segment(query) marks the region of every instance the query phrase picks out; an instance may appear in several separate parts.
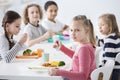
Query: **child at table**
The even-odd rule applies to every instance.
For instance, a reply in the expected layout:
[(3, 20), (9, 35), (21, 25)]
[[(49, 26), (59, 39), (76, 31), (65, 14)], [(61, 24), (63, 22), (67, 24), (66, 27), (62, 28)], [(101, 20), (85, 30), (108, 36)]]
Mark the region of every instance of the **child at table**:
[(29, 47), (37, 43), (41, 42), (45, 40), (51, 36), (51, 34), (50, 36), (51, 32), (46, 30), (44, 27), (39, 24), (38, 24), (40, 19), (42, 19), (43, 13), (42, 15), (42, 11), (39, 5), (35, 4), (31, 4), (27, 5), (24, 11), (23, 17), (24, 15), (23, 19), (24, 17), (24, 24), (26, 25), (25, 28), (24, 33), (27, 33), (28, 36), (27, 41), (27, 46), (29, 46)]
[(13, 39), (13, 35), (17, 35), (18, 34), (20, 30), (21, 18), (19, 14), (13, 11), (7, 11), (4, 16), (2, 22), (2, 26), (4, 29), (4, 34), (2, 35), (0, 35), (0, 56), (3, 58), (1, 59), (7, 63), (11, 62), (12, 59), (16, 56), (17, 52), (21, 50), (23, 48), (23, 44), (27, 39), (27, 35), (25, 34), (22, 36), (18, 42), (15, 42)]
[(60, 41), (56, 41), (55, 45), (52, 47), (57, 48), (58, 48), (72, 59), (72, 63), (71, 67), (72, 69), (70, 71), (62, 69), (51, 68), (49, 71), (49, 74), (52, 76), (62, 76), (66, 79), (67, 77), (67, 80), (91, 80), (90, 75), (92, 71), (96, 68), (95, 59), (95, 42), (93, 30), (93, 26), (90, 20), (85, 17), (85, 16), (80, 15), (73, 17), (72, 23), (70, 27), (70, 29), (71, 33), (70, 31), (71, 38), (75, 41), (79, 43), (79, 44), (76, 49), (75, 52), (65, 47)]
[(47, 16), (47, 18), (42, 21), (42, 25), (48, 30), (50, 30), (56, 34), (61, 34), (63, 31), (68, 29), (68, 26), (64, 24), (63, 24), (59, 21), (56, 19), (57, 14), (58, 10), (58, 4), (57, 6), (56, 2), (52, 1), (47, 1), (44, 6), (45, 12)]
[[(109, 14), (104, 14), (100, 16), (98, 22), (99, 30), (104, 36), (105, 34), (103, 49), (103, 62), (102, 60), (103, 64), (105, 64), (107, 60), (112, 59), (114, 60), (117, 54), (120, 53), (120, 35), (117, 22), (114, 14), (111, 14), (107, 13)], [(115, 67), (113, 71), (112, 78), (112, 80), (120, 80), (118, 78), (120, 74), (120, 68), (117, 66), (120, 66), (120, 64), (117, 62), (115, 62)]]

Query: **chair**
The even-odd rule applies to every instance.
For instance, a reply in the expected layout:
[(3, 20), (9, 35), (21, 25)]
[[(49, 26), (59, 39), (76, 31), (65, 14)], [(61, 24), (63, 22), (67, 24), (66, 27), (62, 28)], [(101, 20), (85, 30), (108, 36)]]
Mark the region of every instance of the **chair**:
[(116, 62), (120, 63), (120, 54), (119, 52), (116, 56), (115, 61), (118, 61)]
[(95, 69), (91, 74), (91, 80), (109, 80), (111, 76), (114, 66), (115, 62), (114, 60), (107, 60), (106, 64), (102, 67)]
[(104, 48), (100, 47), (96, 47), (95, 54), (95, 56), (96, 60), (95, 58), (96, 62), (96, 67), (98, 68), (100, 64), (102, 64), (101, 60), (102, 62), (102, 59), (103, 55), (102, 57), (103, 53), (103, 50), (102, 49)]

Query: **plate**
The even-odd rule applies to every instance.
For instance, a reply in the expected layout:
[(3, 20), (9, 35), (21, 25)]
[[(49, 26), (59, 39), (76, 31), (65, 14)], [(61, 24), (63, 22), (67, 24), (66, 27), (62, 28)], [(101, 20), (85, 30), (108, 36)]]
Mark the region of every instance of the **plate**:
[(53, 67), (47, 66), (49, 67), (43, 66), (42, 67), (43, 62), (41, 62), (41, 58), (39, 59), (38, 59), (26, 66), (28, 70), (35, 71), (48, 71), (48, 69), (53, 68), (65, 69), (66, 65), (64, 66)]
[(29, 66), (28, 69), (34, 71), (49, 71), (47, 70), (51, 67), (49, 67), (37, 66)]
[(50, 67), (38, 66), (29, 66), (28, 69), (34, 71), (48, 71), (48, 69), (53, 68), (57, 68), (62, 69), (66, 66), (54, 67)]

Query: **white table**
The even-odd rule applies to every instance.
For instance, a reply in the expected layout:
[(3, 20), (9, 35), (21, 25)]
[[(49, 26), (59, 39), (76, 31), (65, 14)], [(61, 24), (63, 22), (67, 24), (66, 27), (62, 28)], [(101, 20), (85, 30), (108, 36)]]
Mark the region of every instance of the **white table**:
[[(10, 63), (6, 63), (0, 62), (0, 79), (4, 79), (15, 80), (62, 80), (64, 79), (60, 76), (50, 76), (49, 77), (48, 72), (34, 71), (32, 71), (26, 68), (26, 66), (27, 66), (32, 63), (37, 61), (41, 59), (15, 59)], [(45, 50), (45, 52), (49, 52), (50, 54), (50, 60), (64, 60), (64, 61), (69, 63), (70, 61), (70, 59), (61, 52), (54, 49), (52, 47), (53, 44), (52, 43), (48, 43), (44, 42), (45, 43), (41, 43), (34, 46), (30, 48), (30, 49), (34, 50), (38, 48), (41, 48)]]
[(62, 80), (62, 77), (60, 76), (50, 76), (49, 77), (48, 72), (36, 71), (32, 71), (28, 69), (27, 68), (26, 66), (33, 61), (35, 60), (27, 59), (22, 60), (24, 59), (17, 59), (19, 60), (15, 60), (15, 62), (9, 63), (8, 64), (4, 63), (0, 63), (0, 79), (4, 79), (15, 80)]

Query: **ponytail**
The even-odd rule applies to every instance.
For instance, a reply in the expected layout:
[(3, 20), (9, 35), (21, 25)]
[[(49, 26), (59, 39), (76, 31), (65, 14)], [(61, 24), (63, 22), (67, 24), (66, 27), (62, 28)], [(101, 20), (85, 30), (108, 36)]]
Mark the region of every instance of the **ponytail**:
[(89, 27), (90, 27), (89, 30), (90, 28), (89, 39), (90, 41), (95, 47), (96, 43), (94, 35), (94, 32), (93, 25), (90, 19), (88, 19)]
[[(15, 45), (14, 41), (11, 41), (8, 36), (6, 29), (4, 27), (5, 32), (5, 36), (7, 39), (9, 43), (9, 50)], [(13, 39), (13, 36), (10, 38)]]
[(94, 32), (93, 25), (90, 19), (86, 19), (88, 18), (84, 15), (77, 15), (79, 16), (75, 16), (73, 19), (73, 21), (78, 21), (82, 23), (82, 24), (86, 26), (84, 27), (90, 30), (89, 34), (88, 38), (89, 36), (89, 40), (95, 47), (96, 41), (95, 43)]

